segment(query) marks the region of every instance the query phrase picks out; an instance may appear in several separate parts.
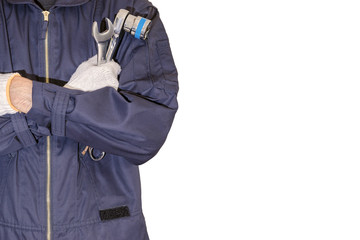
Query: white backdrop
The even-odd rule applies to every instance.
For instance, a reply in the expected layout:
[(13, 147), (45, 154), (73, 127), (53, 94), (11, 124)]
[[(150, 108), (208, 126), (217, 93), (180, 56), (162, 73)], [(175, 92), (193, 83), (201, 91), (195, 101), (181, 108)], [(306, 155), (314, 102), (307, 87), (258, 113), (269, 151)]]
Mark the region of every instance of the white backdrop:
[(305, 0), (291, 1), (248, 0), (244, 1), (184, 0), (180, 1), (152, 0), (153, 4), (158, 7), (169, 36), (174, 57), (179, 73), (180, 90), (178, 99), (180, 107), (171, 131), (165, 144), (156, 157), (141, 167), (143, 194), (143, 205), (150, 238), (154, 240), (266, 240), (270, 239), (283, 240), (360, 240), (360, 234), (360, 67), (360, 1)]

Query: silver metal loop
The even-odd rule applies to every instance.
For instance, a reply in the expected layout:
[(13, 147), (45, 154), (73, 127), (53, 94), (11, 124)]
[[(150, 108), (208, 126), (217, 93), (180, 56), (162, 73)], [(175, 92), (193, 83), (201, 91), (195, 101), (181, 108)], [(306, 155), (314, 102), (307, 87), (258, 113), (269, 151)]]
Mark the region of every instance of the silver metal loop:
[(89, 150), (89, 154), (90, 156), (93, 161), (99, 161), (103, 159), (106, 154), (105, 152), (102, 152), (100, 156), (97, 158), (94, 156), (93, 151), (94, 150), (93, 147), (89, 147), (88, 152)]

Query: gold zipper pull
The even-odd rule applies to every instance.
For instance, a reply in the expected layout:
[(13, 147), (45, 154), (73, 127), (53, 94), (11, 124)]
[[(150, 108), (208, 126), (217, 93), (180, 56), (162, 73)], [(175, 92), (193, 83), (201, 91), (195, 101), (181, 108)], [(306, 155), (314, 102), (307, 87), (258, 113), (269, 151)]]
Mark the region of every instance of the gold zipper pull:
[(50, 13), (49, 11), (44, 11), (42, 12), (44, 17), (44, 21), (49, 21), (49, 17), (48, 17)]

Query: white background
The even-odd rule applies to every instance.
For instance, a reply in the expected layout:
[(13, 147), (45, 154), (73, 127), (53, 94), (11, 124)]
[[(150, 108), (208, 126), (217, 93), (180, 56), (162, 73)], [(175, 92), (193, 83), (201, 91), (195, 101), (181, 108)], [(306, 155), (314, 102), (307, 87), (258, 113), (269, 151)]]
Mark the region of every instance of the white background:
[(345, 240), (360, 239), (360, 23), (360, 1), (278, 0), (215, 1), (211, 0), (152, 0), (153, 4), (158, 7), (169, 36), (174, 58), (179, 72), (180, 91), (178, 97), (180, 107), (166, 143), (155, 158), (141, 167), (143, 194), (143, 205), (150, 238), (154, 240), (266, 240), (270, 239), (283, 240)]

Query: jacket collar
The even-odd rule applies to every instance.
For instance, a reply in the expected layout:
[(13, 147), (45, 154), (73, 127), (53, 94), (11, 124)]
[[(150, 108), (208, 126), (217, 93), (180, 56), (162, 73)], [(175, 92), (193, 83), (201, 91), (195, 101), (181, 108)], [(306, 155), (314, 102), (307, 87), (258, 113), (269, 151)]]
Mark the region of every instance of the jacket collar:
[[(76, 6), (81, 5), (91, 0), (56, 0), (54, 6), (65, 6), (63, 7), (70, 6)], [(6, 0), (10, 3), (15, 4), (33, 4), (37, 5), (35, 1), (36, 0)]]

